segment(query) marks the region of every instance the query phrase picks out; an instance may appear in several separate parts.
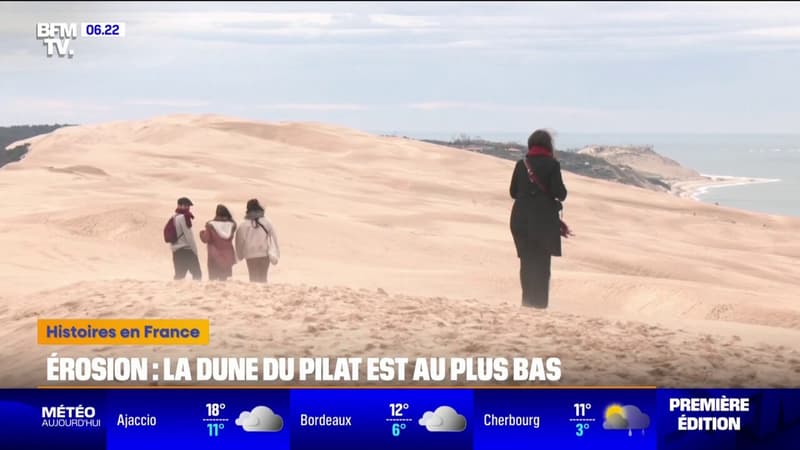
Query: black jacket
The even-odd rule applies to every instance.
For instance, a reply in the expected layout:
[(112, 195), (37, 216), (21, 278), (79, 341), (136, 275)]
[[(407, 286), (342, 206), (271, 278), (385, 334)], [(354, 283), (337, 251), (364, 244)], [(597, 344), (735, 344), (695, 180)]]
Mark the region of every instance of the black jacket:
[(530, 181), (523, 159), (517, 162), (511, 179), (510, 194), (515, 201), (511, 213), (510, 225), (518, 256), (520, 257), (542, 248), (554, 256), (561, 256), (561, 241), (559, 213), (562, 205), (554, 199), (561, 201), (566, 199), (567, 191), (562, 178), (559, 162), (554, 158), (538, 156), (527, 157), (534, 172), (538, 178), (549, 190), (549, 194), (544, 192)]

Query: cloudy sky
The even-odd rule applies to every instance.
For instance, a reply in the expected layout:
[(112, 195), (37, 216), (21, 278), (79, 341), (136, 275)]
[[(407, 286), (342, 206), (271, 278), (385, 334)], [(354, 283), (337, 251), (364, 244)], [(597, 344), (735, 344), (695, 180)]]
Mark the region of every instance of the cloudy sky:
[[(182, 3), (0, 3), (0, 124), (57, 122), (88, 123), (180, 113), (217, 113), (256, 119), (322, 121), (375, 131), (517, 132), (544, 126), (565, 132), (800, 132), (800, 3), (630, 4), (518, 3), (501, 4), (420, 3), (249, 4)], [(44, 45), (34, 37), (36, 22), (126, 22), (126, 37), (81, 37), (70, 44), (76, 55), (72, 59), (46, 58)]]

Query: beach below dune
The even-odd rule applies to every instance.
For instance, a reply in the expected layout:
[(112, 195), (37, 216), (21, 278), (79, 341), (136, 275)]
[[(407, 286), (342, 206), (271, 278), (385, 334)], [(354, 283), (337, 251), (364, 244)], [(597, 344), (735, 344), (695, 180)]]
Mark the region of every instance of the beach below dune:
[(728, 187), (758, 184), (781, 182), (780, 179), (715, 175), (702, 174), (702, 178), (678, 181), (671, 183), (671, 188), (670, 192), (682, 198), (689, 198), (700, 201), (702, 196), (712, 189), (716, 189)]

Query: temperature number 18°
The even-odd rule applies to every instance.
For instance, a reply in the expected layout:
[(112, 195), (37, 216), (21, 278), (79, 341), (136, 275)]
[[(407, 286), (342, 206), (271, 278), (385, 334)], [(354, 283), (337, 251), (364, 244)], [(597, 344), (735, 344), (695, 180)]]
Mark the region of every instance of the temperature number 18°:
[(389, 405), (391, 412), (391, 416), (394, 417), (403, 417), (403, 411), (409, 409), (409, 404), (407, 403), (391, 403)]
[(218, 417), (221, 411), (225, 409), (226, 406), (225, 403), (207, 403), (206, 405), (208, 417)]

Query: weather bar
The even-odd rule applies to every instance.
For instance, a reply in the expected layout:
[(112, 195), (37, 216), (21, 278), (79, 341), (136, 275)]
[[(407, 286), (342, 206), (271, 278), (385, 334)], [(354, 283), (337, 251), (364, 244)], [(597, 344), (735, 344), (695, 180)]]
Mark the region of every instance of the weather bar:
[(791, 441), (800, 418), (799, 390), (697, 390), (620, 388), (600, 389), (463, 389), (331, 388), (297, 389), (98, 389), (0, 390), (0, 421), (16, 426), (0, 429), (5, 448), (45, 448), (66, 441), (80, 449), (130, 449), (151, 448), (170, 439), (180, 440), (188, 448), (199, 449), (255, 447), (292, 450), (328, 448), (368, 449), (381, 448), (412, 449), (524, 449), (533, 441), (559, 446), (560, 450), (585, 448), (654, 449), (726, 448), (725, 443), (770, 440), (773, 449), (783, 449), (779, 443)]

